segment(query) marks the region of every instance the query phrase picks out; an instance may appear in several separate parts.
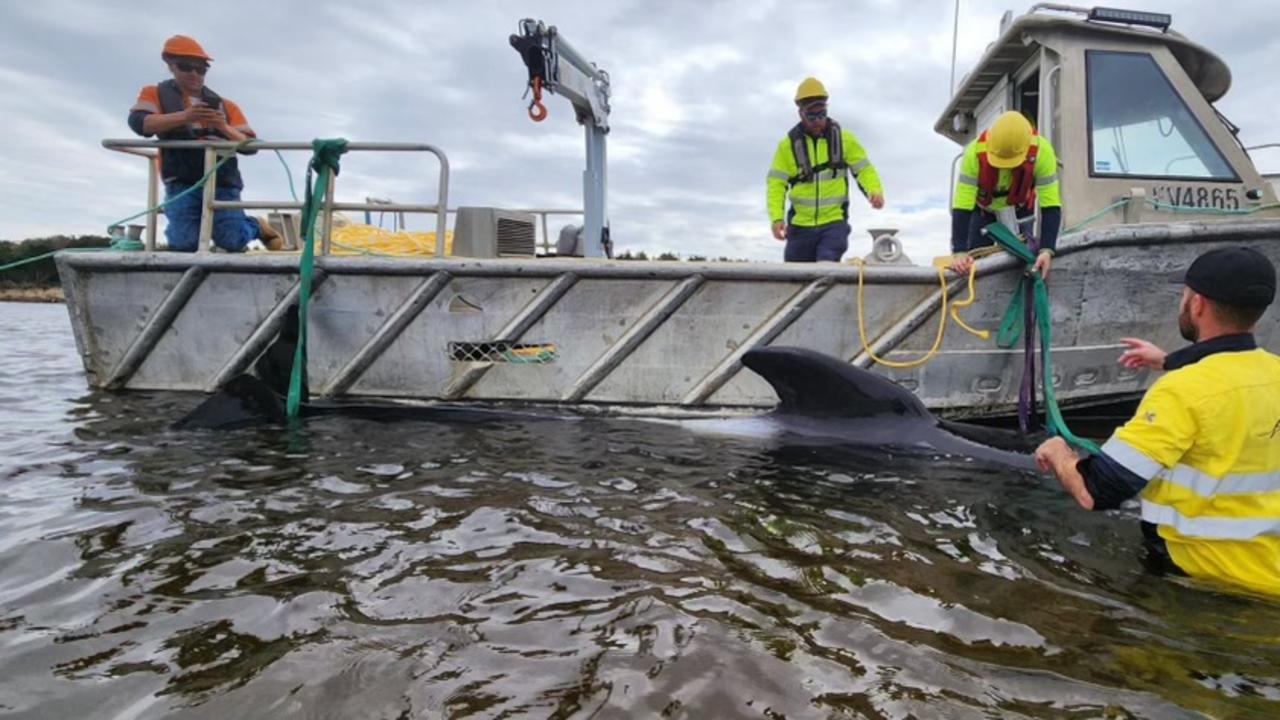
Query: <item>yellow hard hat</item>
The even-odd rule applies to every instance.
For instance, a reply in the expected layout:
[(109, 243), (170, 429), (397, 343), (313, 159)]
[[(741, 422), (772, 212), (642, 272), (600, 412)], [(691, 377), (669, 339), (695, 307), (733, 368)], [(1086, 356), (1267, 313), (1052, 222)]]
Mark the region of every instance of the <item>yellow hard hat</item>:
[(828, 94), (825, 87), (819, 80), (811, 76), (804, 79), (798, 86), (795, 97), (795, 101), (798, 105), (802, 100), (818, 98), (827, 98)]
[(1032, 125), (1026, 117), (1017, 111), (1008, 111), (1001, 115), (993, 124), (987, 134), (987, 159), (991, 166), (1002, 169), (1012, 169), (1022, 164), (1026, 159), (1033, 135)]

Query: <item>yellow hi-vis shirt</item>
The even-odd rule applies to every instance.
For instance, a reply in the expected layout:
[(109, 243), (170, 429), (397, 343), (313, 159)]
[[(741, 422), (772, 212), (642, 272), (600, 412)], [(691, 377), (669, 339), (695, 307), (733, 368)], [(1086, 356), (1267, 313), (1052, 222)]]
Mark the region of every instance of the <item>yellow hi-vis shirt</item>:
[(1222, 581), (1267, 594), (1280, 595), (1280, 357), (1260, 349), (1237, 352), (1219, 352), (1162, 376), (1146, 394), (1133, 418), (1104, 445), (1103, 452), (1137, 475), (1150, 481), (1140, 494), (1143, 520), (1156, 524), (1174, 562), (1191, 576)]
[[(766, 181), (767, 209), (771, 223), (784, 220), (785, 204), (788, 193), (794, 213), (788, 223), (800, 227), (812, 227), (846, 219), (845, 208), (849, 201), (848, 173), (852, 173), (863, 190), (869, 194), (883, 193), (882, 186), (875, 167), (870, 163), (865, 150), (854, 135), (841, 127), (844, 161), (849, 166), (848, 172), (827, 170), (816, 173), (813, 181), (797, 183), (788, 190), (789, 179), (798, 174), (798, 167), (789, 137), (784, 136), (777, 148)], [(828, 162), (829, 156), (826, 139), (807, 136), (808, 152), (812, 167)]]
[[(1048, 139), (1037, 135), (1033, 140), (1038, 146), (1034, 170), (1038, 207), (1061, 207), (1061, 197), (1056, 154)], [(960, 167), (954, 194), (952, 208), (958, 210), (974, 210), (977, 204), (980, 170), (979, 153), (986, 150), (985, 144), (976, 139), (966, 146)], [(1008, 207), (1008, 195), (1012, 182), (1012, 170), (1002, 169), (998, 171), (997, 185), (992, 202), (987, 209), (992, 212)]]

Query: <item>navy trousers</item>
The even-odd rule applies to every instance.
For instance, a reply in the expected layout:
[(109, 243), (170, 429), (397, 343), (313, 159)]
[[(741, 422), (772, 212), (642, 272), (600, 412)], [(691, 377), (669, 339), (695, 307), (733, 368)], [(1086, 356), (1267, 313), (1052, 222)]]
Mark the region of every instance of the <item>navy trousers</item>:
[(848, 239), (851, 229), (847, 221), (839, 221), (813, 227), (800, 227), (790, 224), (787, 229), (787, 240), (784, 253), (785, 262), (804, 262), (827, 261), (838, 262), (848, 248)]
[[(170, 251), (195, 252), (197, 248), (203, 201), (202, 191), (197, 190), (169, 204), (164, 210), (167, 222), (166, 233)], [(248, 243), (259, 237), (260, 229), (257, 223), (240, 209), (215, 210), (212, 233), (214, 242), (218, 247), (230, 252), (243, 252)], [(238, 201), (242, 197), (240, 188), (217, 187), (215, 191), (215, 200)], [(191, 186), (174, 181), (166, 184), (166, 198), (172, 198)]]

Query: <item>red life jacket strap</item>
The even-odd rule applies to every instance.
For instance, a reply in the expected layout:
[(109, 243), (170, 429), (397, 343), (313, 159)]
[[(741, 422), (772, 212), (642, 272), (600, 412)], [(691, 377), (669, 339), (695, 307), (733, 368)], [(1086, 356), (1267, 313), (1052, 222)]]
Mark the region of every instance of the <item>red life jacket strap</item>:
[[(1035, 168), (1039, 147), (1039, 137), (1033, 132), (1033, 141), (1022, 164), (1012, 169), (1007, 201), (1010, 206), (1034, 209), (1036, 202)], [(979, 166), (977, 204), (986, 210), (993, 201), (998, 187), (1000, 170), (990, 164), (987, 153), (984, 149), (978, 153)], [(985, 149), (987, 132), (983, 132), (978, 141)]]

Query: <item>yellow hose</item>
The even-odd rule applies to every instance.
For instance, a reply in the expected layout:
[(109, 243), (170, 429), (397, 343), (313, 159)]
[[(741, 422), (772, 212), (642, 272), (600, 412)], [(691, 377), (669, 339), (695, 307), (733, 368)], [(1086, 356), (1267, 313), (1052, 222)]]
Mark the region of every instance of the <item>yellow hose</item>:
[[(892, 361), (879, 357), (874, 353), (867, 340), (865, 316), (864, 287), (865, 262), (858, 258), (853, 259), (859, 268), (858, 283), (858, 326), (860, 339), (864, 352), (876, 363), (890, 368), (907, 369), (923, 365), (933, 358), (940, 349), (944, 335), (948, 316), (948, 301), (949, 285), (945, 274), (952, 258), (944, 257), (935, 258), (933, 263), (938, 272), (941, 289), (941, 305), (939, 309), (939, 322), (933, 346), (922, 357), (908, 361)], [(969, 307), (976, 300), (976, 267), (971, 265), (968, 276), (968, 296), (963, 300), (952, 303), (950, 309), (950, 315), (963, 329), (985, 340), (989, 338), (989, 332), (976, 330), (959, 318), (958, 309)]]

